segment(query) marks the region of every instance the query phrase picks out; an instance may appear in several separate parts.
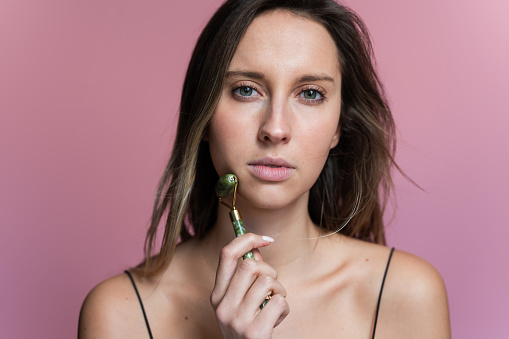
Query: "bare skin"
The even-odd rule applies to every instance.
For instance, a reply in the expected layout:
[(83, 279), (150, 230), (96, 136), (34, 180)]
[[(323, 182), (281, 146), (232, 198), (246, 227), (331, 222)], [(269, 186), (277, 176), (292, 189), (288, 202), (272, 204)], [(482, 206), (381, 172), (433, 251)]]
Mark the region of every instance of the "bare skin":
[[(338, 125), (341, 99), (341, 80), (334, 43), (324, 28), (313, 21), (282, 11), (275, 11), (258, 16), (249, 27), (232, 60), (226, 86), (206, 137), (210, 144), (212, 158), (219, 175), (233, 171), (240, 179), (238, 205), (250, 234), (235, 239), (225, 208), (221, 206), (214, 227), (201, 239), (192, 239), (178, 246), (171, 264), (163, 274), (155, 278), (135, 277), (155, 338), (371, 338), (378, 295), (390, 250), (383, 246), (368, 243), (337, 234), (317, 239), (322, 234), (312, 222), (307, 211), (309, 189), (320, 172), (329, 150), (337, 144), (339, 137)], [(447, 298), (443, 281), (435, 269), (423, 260), (397, 250), (392, 259), (382, 298), (376, 334), (376, 338), (450, 338)], [(128, 277), (122, 273), (98, 285), (85, 300), (80, 317), (79, 338), (149, 338), (137, 298)], [(287, 161), (292, 174), (285, 180), (270, 182), (253, 171), (253, 163), (264, 157), (277, 158)], [(258, 260), (240, 260), (241, 256), (252, 248)], [(274, 295), (262, 311), (258, 307), (269, 291)], [(274, 243), (264, 239), (262, 235), (273, 237)]]
[[(274, 331), (273, 338), (369, 338), (372, 330), (378, 294), (388, 254), (388, 248), (338, 236), (329, 241), (331, 246), (340, 248), (335, 257), (321, 256), (320, 265), (310, 265), (297, 274), (299, 280), (279, 275), (278, 279), (286, 290), (286, 298), (291, 310), (289, 314)], [(209, 302), (214, 283), (219, 248), (207, 238), (202, 241), (193, 241), (180, 245), (168, 270), (158, 279), (136, 279), (148, 316), (153, 334), (157, 338), (223, 338), (214, 311)], [(375, 338), (450, 338), (448, 308), (444, 285), (437, 271), (423, 260), (404, 252), (396, 251), (392, 259), (383, 294)], [(84, 305), (80, 320), (80, 338), (144, 338), (148, 337), (138, 301), (130, 282), (124, 273), (102, 283), (91, 292)]]

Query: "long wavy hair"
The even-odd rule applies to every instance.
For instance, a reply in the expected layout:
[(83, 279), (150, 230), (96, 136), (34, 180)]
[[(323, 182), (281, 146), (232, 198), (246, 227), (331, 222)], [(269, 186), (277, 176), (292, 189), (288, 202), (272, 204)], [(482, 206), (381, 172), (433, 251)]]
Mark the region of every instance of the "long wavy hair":
[[(385, 244), (383, 221), (383, 212), (392, 187), (391, 170), (396, 165), (393, 158), (395, 150), (395, 126), (385, 95), (383, 87), (375, 70), (373, 52), (369, 34), (362, 20), (351, 10), (330, 0), (227, 0), (215, 13), (202, 32), (194, 49), (186, 74), (180, 104), (180, 113), (176, 136), (171, 157), (159, 184), (150, 225), (145, 242), (145, 261), (138, 266), (137, 272), (147, 276), (155, 276), (168, 267), (178, 242), (194, 237), (201, 237), (216, 223), (218, 202), (213, 190), (218, 177), (211, 160), (208, 143), (203, 140), (203, 135), (212, 118), (220, 98), (227, 69), (241, 39), (254, 18), (264, 12), (280, 9), (316, 21), (325, 27), (336, 44), (342, 78), (342, 103), (340, 119), (340, 140), (337, 146), (331, 150), (321, 174), (311, 189), (308, 208), (311, 219), (327, 233), (337, 232), (342, 229), (343, 234), (370, 242)], [(160, 248), (156, 240), (159, 226), (165, 228)]]

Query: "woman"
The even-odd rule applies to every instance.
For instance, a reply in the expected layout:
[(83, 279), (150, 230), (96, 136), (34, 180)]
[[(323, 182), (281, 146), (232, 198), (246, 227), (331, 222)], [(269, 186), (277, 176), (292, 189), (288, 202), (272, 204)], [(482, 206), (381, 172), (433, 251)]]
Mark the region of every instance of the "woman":
[[(382, 214), (391, 185), (394, 145), (394, 125), (381, 85), (373, 67), (369, 36), (360, 19), (348, 9), (328, 0), (232, 0), (225, 3), (206, 26), (196, 45), (185, 80), (181, 102), (181, 113), (173, 153), (161, 182), (146, 243), (146, 260), (130, 272), (116, 276), (98, 285), (85, 300), (80, 317), (79, 338), (168, 338), (369, 338), (433, 338), (450, 338), (446, 292), (442, 280), (433, 267), (417, 257), (385, 247)], [(234, 172), (239, 180), (236, 204), (250, 233), (234, 239), (227, 209), (218, 203), (214, 188), (219, 176)], [(157, 229), (163, 219), (165, 231), (160, 250), (153, 256)], [(240, 258), (252, 250), (256, 260)]]

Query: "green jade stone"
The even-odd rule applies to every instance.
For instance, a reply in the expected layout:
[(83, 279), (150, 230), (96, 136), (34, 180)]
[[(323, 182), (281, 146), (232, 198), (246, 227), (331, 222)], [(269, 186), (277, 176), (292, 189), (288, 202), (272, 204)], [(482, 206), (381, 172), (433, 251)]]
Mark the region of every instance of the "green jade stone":
[(246, 232), (245, 227), (244, 229), (243, 221), (241, 220), (235, 220), (231, 222), (234, 228), (235, 233), (237, 237), (245, 234)]
[[(242, 235), (246, 233), (246, 231), (244, 227), (243, 222), (242, 220), (235, 220), (231, 222), (234, 228), (235, 233), (237, 237)], [(251, 259), (255, 260), (253, 253), (250, 251), (243, 256), (243, 259)]]
[(236, 180), (236, 176), (233, 174), (226, 174), (219, 179), (215, 187), (215, 191), (217, 196), (222, 199), (227, 197), (233, 193), (235, 186)]

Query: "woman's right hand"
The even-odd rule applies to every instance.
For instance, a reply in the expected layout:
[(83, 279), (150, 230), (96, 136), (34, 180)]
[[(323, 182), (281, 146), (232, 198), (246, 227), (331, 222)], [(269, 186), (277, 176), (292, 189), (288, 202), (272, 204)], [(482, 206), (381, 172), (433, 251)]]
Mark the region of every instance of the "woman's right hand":
[[(214, 288), (210, 299), (224, 337), (229, 338), (271, 338), (274, 328), (280, 324), (290, 311), (286, 298), (286, 290), (277, 280), (277, 271), (261, 259), (261, 255), (257, 248), (268, 246), (273, 240), (269, 238), (249, 233), (236, 238), (223, 248), (220, 255)], [(252, 250), (257, 260), (247, 259), (243, 260), (239, 263), (243, 255)], [(264, 308), (260, 310), (260, 306), (270, 293), (272, 298), (266, 303)]]

